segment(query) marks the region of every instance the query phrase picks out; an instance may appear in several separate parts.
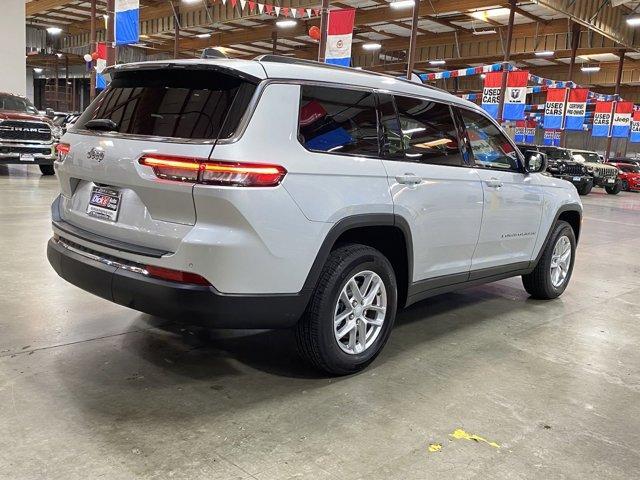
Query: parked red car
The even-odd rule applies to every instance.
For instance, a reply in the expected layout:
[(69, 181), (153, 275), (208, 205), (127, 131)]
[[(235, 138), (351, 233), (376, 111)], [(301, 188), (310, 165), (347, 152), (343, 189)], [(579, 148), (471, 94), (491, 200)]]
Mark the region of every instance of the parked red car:
[(620, 170), (619, 178), (622, 182), (622, 189), (626, 191), (640, 191), (640, 166), (626, 163), (611, 162), (611, 164)]

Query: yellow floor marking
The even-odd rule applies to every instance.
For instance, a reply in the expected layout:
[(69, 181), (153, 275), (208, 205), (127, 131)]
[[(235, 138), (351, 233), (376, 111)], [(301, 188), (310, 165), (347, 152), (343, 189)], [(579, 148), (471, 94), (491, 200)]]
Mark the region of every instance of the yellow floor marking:
[(495, 448), (500, 448), (500, 445), (494, 442), (489, 441), (484, 438), (477, 435), (468, 433), (461, 429), (456, 429), (450, 436), (455, 439), (462, 439), (469, 440), (486, 443), (491, 446)]
[(439, 443), (431, 443), (428, 448), (429, 452), (438, 452), (442, 449), (442, 445)]

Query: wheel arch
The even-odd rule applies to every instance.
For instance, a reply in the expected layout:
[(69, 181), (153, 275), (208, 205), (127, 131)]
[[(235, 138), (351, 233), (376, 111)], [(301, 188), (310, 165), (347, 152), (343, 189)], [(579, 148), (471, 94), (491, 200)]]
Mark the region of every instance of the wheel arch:
[(582, 208), (580, 204), (576, 203), (569, 203), (559, 207), (554, 219), (551, 223), (545, 238), (535, 259), (530, 264), (530, 268), (535, 268), (543, 254), (555, 227), (560, 220), (565, 221), (572, 227), (577, 242), (578, 242), (580, 233), (582, 218)]
[(413, 244), (411, 232), (408, 222), (399, 215), (390, 213), (386, 214), (362, 214), (346, 217), (336, 223), (326, 236), (313, 263), (304, 285), (303, 289), (309, 292), (314, 290), (323, 267), (330, 254), (335, 248), (348, 243), (358, 243), (370, 246), (377, 249), (387, 257), (394, 269), (398, 286), (398, 305), (403, 306), (406, 301), (408, 288), (412, 280), (413, 270)]

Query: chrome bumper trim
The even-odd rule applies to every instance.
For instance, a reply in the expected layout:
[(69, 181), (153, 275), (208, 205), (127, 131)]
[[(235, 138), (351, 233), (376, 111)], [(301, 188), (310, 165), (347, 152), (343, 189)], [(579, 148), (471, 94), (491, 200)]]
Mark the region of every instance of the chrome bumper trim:
[(148, 276), (149, 272), (144, 267), (123, 263), (89, 252), (77, 248), (67, 243), (63, 238), (54, 236), (53, 239), (54, 243), (76, 254), (109, 266), (114, 267), (131, 272)]

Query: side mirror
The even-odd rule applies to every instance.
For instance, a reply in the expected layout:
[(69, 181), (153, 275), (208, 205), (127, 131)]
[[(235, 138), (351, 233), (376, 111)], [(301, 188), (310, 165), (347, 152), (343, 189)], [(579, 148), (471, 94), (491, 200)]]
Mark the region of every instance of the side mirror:
[(530, 150), (524, 152), (525, 161), (524, 159), (524, 168), (527, 173), (539, 173), (545, 171), (547, 167), (547, 155), (541, 152)]
[(48, 118), (52, 119), (55, 117), (55, 113), (53, 109), (51, 108), (46, 108), (45, 110), (45, 114)]

